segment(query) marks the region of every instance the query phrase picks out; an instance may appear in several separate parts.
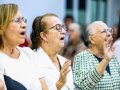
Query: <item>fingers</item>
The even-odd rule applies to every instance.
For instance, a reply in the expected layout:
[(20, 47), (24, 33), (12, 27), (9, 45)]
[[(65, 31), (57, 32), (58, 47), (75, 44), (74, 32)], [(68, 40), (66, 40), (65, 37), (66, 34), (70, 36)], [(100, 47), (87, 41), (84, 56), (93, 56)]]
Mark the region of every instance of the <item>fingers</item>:
[(70, 72), (69, 66), (71, 66), (71, 61), (69, 60), (67, 60), (64, 64), (60, 72), (60, 79), (66, 79), (67, 74)]
[(112, 46), (112, 41), (109, 39), (105, 39), (104, 42), (103, 48), (106, 49), (110, 49)]
[(69, 67), (70, 65), (71, 67), (71, 60), (67, 60), (64, 64), (61, 70), (61, 72), (62, 72), (66, 71)]
[(65, 73), (63, 73), (65, 77), (70, 71), (70, 69), (67, 70), (63, 72)]

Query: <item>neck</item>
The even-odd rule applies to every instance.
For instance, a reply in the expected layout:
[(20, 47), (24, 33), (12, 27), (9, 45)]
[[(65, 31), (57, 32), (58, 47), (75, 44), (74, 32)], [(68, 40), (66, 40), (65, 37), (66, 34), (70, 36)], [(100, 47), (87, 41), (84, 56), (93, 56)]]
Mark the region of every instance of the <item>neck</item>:
[(40, 46), (51, 59), (54, 63), (57, 59), (57, 55), (59, 51), (59, 50), (53, 47), (49, 47), (51, 46), (41, 44), (41, 46)]
[(4, 41), (3, 48), (0, 49), (0, 51), (8, 55), (8, 56), (12, 56), (14, 53), (16, 49), (16, 46), (12, 44), (8, 43), (5, 43)]
[(93, 47), (93, 46), (89, 48), (90, 52), (97, 56), (101, 58), (103, 58), (104, 55), (103, 50), (99, 50), (97, 47)]

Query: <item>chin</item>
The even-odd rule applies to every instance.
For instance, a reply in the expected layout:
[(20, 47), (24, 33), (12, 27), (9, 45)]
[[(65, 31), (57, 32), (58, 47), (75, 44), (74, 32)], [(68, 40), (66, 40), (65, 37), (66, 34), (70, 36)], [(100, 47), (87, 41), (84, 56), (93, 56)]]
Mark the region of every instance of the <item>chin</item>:
[(20, 40), (18, 43), (18, 45), (22, 44), (26, 41), (24, 40)]
[(64, 43), (59, 46), (62, 48), (66, 45)]

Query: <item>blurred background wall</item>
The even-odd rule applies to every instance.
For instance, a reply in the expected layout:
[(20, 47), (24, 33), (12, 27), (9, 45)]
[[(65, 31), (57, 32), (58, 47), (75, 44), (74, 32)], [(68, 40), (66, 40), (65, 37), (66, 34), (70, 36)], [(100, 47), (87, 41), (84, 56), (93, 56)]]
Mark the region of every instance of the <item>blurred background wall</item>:
[(107, 23), (110, 28), (113, 24), (114, 24), (118, 22), (118, 10), (120, 10), (120, 0), (0, 0), (0, 4), (5, 3), (14, 3), (18, 4), (21, 11), (23, 15), (23, 16), (27, 18), (27, 23), (28, 27), (27, 36), (29, 37), (31, 30), (31, 26), (33, 21), (36, 16), (45, 14), (46, 13), (53, 13), (57, 14), (60, 18), (62, 21), (66, 15), (73, 15), (75, 21), (79, 23), (84, 27), (90, 23), (96, 20), (101, 20)]

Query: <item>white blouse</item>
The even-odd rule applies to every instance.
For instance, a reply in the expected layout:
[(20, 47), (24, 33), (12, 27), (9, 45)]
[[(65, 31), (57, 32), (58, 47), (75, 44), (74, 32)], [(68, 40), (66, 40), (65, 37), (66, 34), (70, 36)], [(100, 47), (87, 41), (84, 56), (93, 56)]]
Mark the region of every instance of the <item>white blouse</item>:
[[(37, 56), (38, 54), (39, 60), (38, 62), (40, 66), (42, 62), (43, 66), (43, 71), (41, 72), (44, 72), (44, 77), (47, 85), (49, 89), (50, 90), (57, 90), (56, 86), (56, 82), (58, 81), (60, 74), (59, 70), (57, 69), (55, 65), (54, 65), (49, 57), (42, 48), (40, 48), (36, 51), (35, 52)], [(72, 74), (72, 70), (68, 73), (67, 78), (67, 82), (66, 83), (61, 90), (74, 90), (73, 78)], [(63, 57), (59, 55), (58, 56), (59, 61), (62, 67), (65, 62), (67, 60)]]
[(36, 57), (34, 53), (31, 49), (27, 48), (22, 48), (18, 47), (16, 48), (20, 51), (20, 55), (18, 59), (16, 59), (12, 58), (1, 52), (0, 53), (0, 78), (4, 83), (5, 90), (10, 90), (10, 87), (12, 87), (12, 89), (11, 90), (42, 90), (41, 85), (39, 79), (43, 77), (40, 71), (41, 71), (40, 67), (39, 70), (40, 70), (39, 72), (37, 71), (36, 66)]

